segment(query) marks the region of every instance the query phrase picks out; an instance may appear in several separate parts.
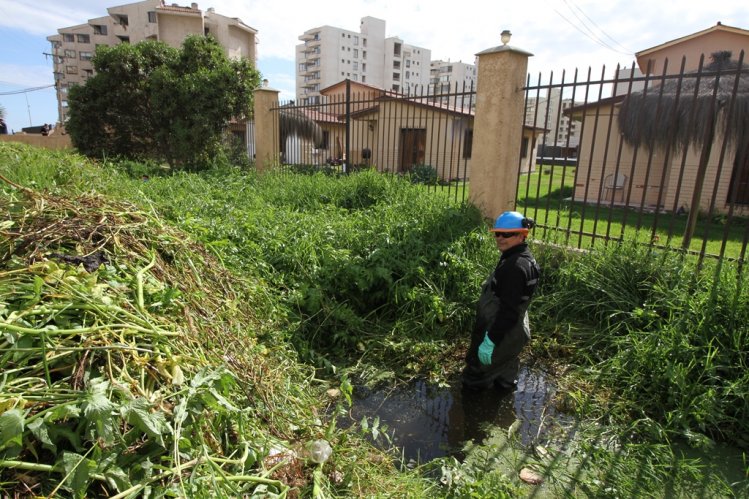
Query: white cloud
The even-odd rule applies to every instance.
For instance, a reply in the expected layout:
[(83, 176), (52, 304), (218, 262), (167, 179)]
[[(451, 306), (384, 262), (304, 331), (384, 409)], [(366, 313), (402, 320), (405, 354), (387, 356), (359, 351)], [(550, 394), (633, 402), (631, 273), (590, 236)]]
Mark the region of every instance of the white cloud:
[(50, 66), (38, 65), (26, 65), (0, 63), (0, 75), (12, 76), (13, 82), (1, 81), (0, 82), (6, 85), (11, 85), (19, 89), (28, 88), (34, 88), (46, 85), (52, 85), (54, 82)]

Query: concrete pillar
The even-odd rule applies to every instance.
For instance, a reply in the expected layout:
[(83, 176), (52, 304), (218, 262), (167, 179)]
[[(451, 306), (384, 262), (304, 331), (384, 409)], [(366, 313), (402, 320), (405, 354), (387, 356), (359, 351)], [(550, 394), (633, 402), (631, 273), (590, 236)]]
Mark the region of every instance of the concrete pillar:
[(279, 155), (280, 149), (279, 142), (278, 97), (279, 91), (265, 87), (256, 89), (254, 93), (255, 149), (255, 163), (257, 172), (263, 172), (279, 164)]
[(504, 211), (514, 209), (515, 205), (524, 119), (524, 87), (526, 79), (528, 59), (532, 54), (505, 44), (478, 53), (478, 72), (476, 106), (474, 129), (469, 201), (478, 207), (486, 218), (493, 219)]

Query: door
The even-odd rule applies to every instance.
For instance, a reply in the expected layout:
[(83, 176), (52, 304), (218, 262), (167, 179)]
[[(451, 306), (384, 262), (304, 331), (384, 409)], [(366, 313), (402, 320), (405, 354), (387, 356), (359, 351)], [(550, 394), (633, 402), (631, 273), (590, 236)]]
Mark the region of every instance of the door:
[(399, 172), (409, 171), (416, 165), (424, 164), (425, 157), (426, 137), (426, 129), (401, 129), (400, 138), (400, 161)]

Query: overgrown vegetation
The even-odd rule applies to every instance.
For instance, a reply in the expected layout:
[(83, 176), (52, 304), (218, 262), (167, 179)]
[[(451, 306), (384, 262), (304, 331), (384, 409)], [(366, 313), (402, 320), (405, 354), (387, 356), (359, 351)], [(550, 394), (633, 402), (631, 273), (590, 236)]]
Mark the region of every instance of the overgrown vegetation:
[[(459, 369), (477, 289), (498, 257), (479, 214), (398, 177), (364, 172), (349, 176), (266, 174), (224, 168), (199, 174), (171, 173), (153, 163), (91, 163), (76, 155), (0, 143), (0, 174), (31, 191), (4, 182), (0, 298), (1, 360), (5, 377), (0, 389), (1, 432), (0, 475), (4, 492), (74, 495), (86, 483), (90, 495), (137, 491), (144, 495), (266, 494), (389, 497), (514, 497), (540, 489), (574, 497), (688, 496), (697, 489), (704, 496), (739, 496), (747, 491), (746, 478), (730, 479), (674, 445), (705, 450), (721, 442), (747, 447), (747, 375), (748, 279), (729, 264), (697, 273), (689, 259), (630, 244), (576, 257), (536, 243), (533, 249), (544, 270), (542, 284), (532, 309), (534, 336), (531, 355), (555, 368), (560, 384), (558, 408), (576, 411), (582, 422), (556, 445), (525, 449), (511, 435), (470, 447), (463, 463), (447, 457), (411, 471), (395, 469), (392, 459), (359, 440), (356, 426), (341, 432), (324, 411), (337, 403), (343, 411), (353, 381), (374, 382), (421, 376), (448, 382)], [(327, 438), (334, 449), (330, 461), (318, 465), (304, 459), (306, 441)], [(546, 475), (546, 490), (521, 484), (516, 473), (528, 465)], [(107, 261), (89, 273), (72, 258), (102, 254)]]
[(565, 357), (585, 371), (585, 377), (612, 391), (615, 396), (605, 405), (582, 390), (571, 390), (567, 395), (605, 411), (616, 411), (619, 420), (635, 419), (643, 422), (643, 430), (647, 431), (651, 420), (699, 445), (713, 438), (749, 446), (746, 436), (749, 432), (749, 399), (746, 391), (749, 386), (749, 277), (732, 261), (697, 272), (694, 260), (675, 253), (658, 251), (643, 245), (613, 245), (607, 250), (563, 259), (558, 265), (547, 265), (541, 298), (536, 308), (553, 337), (547, 348), (565, 347)]

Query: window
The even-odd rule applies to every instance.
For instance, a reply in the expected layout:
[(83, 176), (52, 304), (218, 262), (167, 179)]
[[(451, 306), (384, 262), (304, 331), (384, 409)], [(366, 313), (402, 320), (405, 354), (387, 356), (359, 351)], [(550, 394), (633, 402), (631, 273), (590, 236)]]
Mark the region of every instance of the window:
[(730, 181), (727, 199), (727, 203), (734, 203), (740, 205), (749, 205), (749, 143), (745, 143), (737, 148), (737, 153), (733, 163), (733, 168)]
[(81, 61), (88, 61), (92, 59), (92, 52), (88, 51), (80, 51), (79, 53), (79, 57)]
[(342, 33), (342, 38), (345, 38), (345, 33)]
[(84, 74), (84, 78), (89, 78), (93, 76), (93, 70), (91, 69), (84, 69), (83, 72)]
[(359, 56), (359, 52), (358, 49), (354, 49), (353, 57), (356, 58), (360, 57)]
[(406, 79), (410, 79), (410, 71), (406, 71), (405, 73), (405, 77)]
[(362, 75), (362, 80), (361, 80), (362, 82), (366, 82), (366, 76), (364, 75)]
[(363, 46), (366, 47), (367, 45), (367, 39), (365, 38), (363, 38), (362, 41)]
[(362, 66), (362, 72), (366, 72), (366, 63), (363, 63)]
[(78, 34), (76, 38), (78, 43), (82, 43), (86, 44), (90, 43), (90, 36), (87, 34)]
[(393, 63), (393, 69), (400, 69), (401, 66), (400, 61), (394, 60)]
[(342, 47), (342, 51), (345, 51), (346, 49), (347, 48), (342, 46), (341, 49)]
[(323, 149), (327, 149), (329, 148), (330, 138), (330, 132), (325, 130), (323, 130), (323, 134), (321, 148)]
[(353, 64), (353, 68), (352, 68), (354, 71), (358, 71), (358, 62), (354, 61)]
[(400, 89), (399, 85), (395, 84), (391, 86), (393, 91), (398, 92)]
[(65, 49), (64, 53), (64, 57), (67, 58), (76, 58), (76, 51), (74, 50), (69, 49)]
[(128, 16), (123, 14), (116, 14), (112, 16), (114, 17), (115, 23), (125, 26), (128, 26), (129, 22)]
[(352, 77), (353, 81), (358, 81), (358, 76), (355, 72)]
[(75, 38), (73, 34), (67, 33), (63, 33), (63, 41), (69, 43), (73, 43), (75, 40)]
[(354, 36), (353, 42), (355, 46), (358, 46), (359, 44), (359, 38), (358, 36)]
[(129, 43), (130, 41), (130, 40), (129, 36), (122, 36), (118, 35), (117, 37), (120, 41), (122, 43)]
[(472, 154), (473, 129), (467, 129), (464, 134), (464, 138), (463, 155), (462, 154), (463, 159), (470, 159)]
[(298, 71), (301, 72), (307, 71), (306, 70), (306, 63), (300, 63), (298, 66)]
[(362, 53), (362, 58), (365, 59), (367, 58), (367, 53), (368, 52), (364, 51)]
[(393, 78), (391, 78), (395, 81), (400, 81), (400, 73), (393, 73)]
[(397, 57), (399, 57), (401, 54), (401, 44), (399, 43), (395, 43), (394, 46), (394, 50), (393, 55)]
[(107, 35), (108, 31), (107, 30), (107, 26), (105, 25), (93, 25), (93, 31), (95, 35)]
[(73, 65), (67, 65), (66, 68), (66, 73), (71, 74), (76, 74), (78, 73), (78, 69), (77, 66)]
[(408, 68), (410, 68), (411, 64), (411, 60), (409, 59), (408, 58), (405, 62), (405, 66)]
[(157, 23), (156, 11), (150, 11), (147, 13), (148, 17), (148, 22), (151, 23)]

